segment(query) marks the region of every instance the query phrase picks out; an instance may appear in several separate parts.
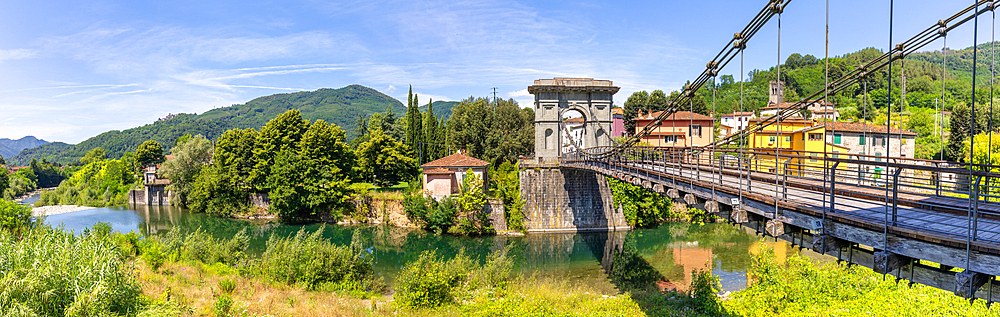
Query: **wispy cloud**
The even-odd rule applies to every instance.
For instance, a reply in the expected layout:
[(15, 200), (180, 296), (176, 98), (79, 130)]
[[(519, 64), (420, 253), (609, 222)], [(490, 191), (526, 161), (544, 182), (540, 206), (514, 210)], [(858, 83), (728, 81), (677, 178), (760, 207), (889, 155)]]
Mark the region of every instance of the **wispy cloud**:
[(4, 50), (0, 49), (0, 62), (8, 60), (13, 60), (29, 58), (37, 54), (35, 51), (27, 49), (18, 49)]

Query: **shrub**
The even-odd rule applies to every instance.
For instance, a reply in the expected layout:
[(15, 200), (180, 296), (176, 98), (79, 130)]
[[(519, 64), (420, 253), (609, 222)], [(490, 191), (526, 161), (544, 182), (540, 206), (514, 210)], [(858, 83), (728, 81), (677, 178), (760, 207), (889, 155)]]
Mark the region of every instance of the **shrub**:
[(249, 244), (250, 237), (246, 228), (240, 231), (234, 236), (228, 240), (216, 239), (199, 228), (187, 235), (178, 230), (172, 230), (158, 240), (165, 248), (168, 254), (177, 258), (202, 262), (207, 264), (222, 263), (228, 265), (233, 265), (246, 257), (245, 252)]
[(457, 210), (455, 202), (451, 198), (446, 197), (439, 202), (429, 198), (425, 198), (420, 195), (413, 195), (404, 198), (404, 209), (409, 217), (418, 221), (423, 229), (435, 232), (436, 234), (440, 234), (444, 232), (454, 225), (457, 214)]
[(148, 265), (155, 271), (157, 271), (161, 268), (165, 261), (166, 257), (161, 248), (161, 244), (151, 240), (147, 240), (142, 256), (143, 261)]
[(324, 227), (308, 235), (303, 227), (296, 235), (284, 238), (272, 235), (268, 241), (266, 250), (262, 256), (259, 265), (262, 273), (271, 280), (290, 284), (301, 284), (312, 290), (324, 285), (340, 290), (361, 290), (371, 292), (380, 292), (383, 288), (381, 281), (375, 277), (373, 249), (365, 249), (359, 239), (354, 239), (350, 246), (338, 246), (323, 238)]
[(231, 316), (231, 313), (234, 302), (232, 298), (228, 295), (224, 294), (218, 296), (214, 305), (214, 312), (216, 316), (223, 317)]
[(23, 232), (31, 228), (35, 225), (35, 220), (32, 219), (31, 208), (8, 200), (0, 199), (0, 228), (4, 231), (20, 235)]
[(220, 291), (224, 294), (230, 295), (235, 291), (236, 287), (236, 283), (233, 281), (229, 279), (223, 279), (218, 282), (218, 287)]
[(414, 308), (435, 307), (453, 302), (452, 289), (457, 286), (458, 278), (453, 271), (445, 270), (445, 263), (438, 259), (435, 251), (423, 251), (417, 260), (404, 266), (397, 279), (397, 292), (394, 297), (402, 306)]
[(439, 259), (435, 251), (424, 251), (417, 260), (404, 266), (397, 279), (397, 292), (395, 296), (402, 306), (413, 308), (435, 307), (447, 304), (454, 303), (456, 298), (463, 297), (471, 297), (474, 291), (486, 288), (504, 288), (510, 278), (514, 262), (507, 256), (510, 246), (489, 255), (484, 265), (479, 265), (477, 261), (465, 255), (464, 250), (459, 252), (453, 259), (446, 261)]

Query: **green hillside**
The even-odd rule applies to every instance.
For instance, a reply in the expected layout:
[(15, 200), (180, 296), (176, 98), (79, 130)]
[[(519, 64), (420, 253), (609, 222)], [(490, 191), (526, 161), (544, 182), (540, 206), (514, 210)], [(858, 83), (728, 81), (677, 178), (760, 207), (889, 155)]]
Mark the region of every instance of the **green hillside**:
[[(110, 157), (115, 158), (136, 149), (138, 145), (147, 140), (155, 140), (165, 147), (167, 154), (177, 138), (186, 134), (201, 134), (213, 140), (225, 131), (234, 128), (260, 128), (268, 121), (289, 109), (299, 109), (303, 117), (310, 120), (322, 119), (342, 127), (347, 133), (349, 139), (353, 139), (356, 122), (359, 117), (385, 111), (389, 107), (399, 118), (405, 114), (405, 106), (397, 100), (373, 89), (358, 85), (352, 85), (338, 89), (321, 89), (313, 91), (271, 95), (254, 99), (246, 103), (214, 109), (199, 115), (191, 114), (180, 114), (173, 118), (134, 128), (120, 131), (116, 130), (103, 133), (75, 145), (56, 142), (22, 151), (9, 160), (12, 164), (25, 165), (33, 158), (38, 159), (45, 158), (52, 162), (66, 164), (78, 161), (88, 151), (96, 147), (104, 148)], [(458, 102), (434, 102), (434, 112), (439, 116), (448, 116), (453, 105)]]

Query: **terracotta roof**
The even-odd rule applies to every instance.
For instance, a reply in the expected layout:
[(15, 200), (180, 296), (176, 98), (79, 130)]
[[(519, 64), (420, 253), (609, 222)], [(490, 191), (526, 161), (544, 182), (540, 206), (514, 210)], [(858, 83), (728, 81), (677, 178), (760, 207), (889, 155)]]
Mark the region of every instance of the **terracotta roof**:
[[(831, 132), (836, 131), (866, 133), (886, 134), (886, 125), (868, 125), (856, 123), (840, 122), (827, 123)], [(889, 129), (890, 134), (900, 134), (913, 136), (917, 136), (917, 134), (911, 131), (894, 128)]]
[(173, 155), (165, 155), (164, 158), (166, 160), (171, 160), (175, 158), (175, 156)]
[(452, 174), (453, 172), (448, 169), (444, 168), (432, 168), (428, 169), (423, 169), (423, 174)]
[(722, 115), (722, 117), (726, 117), (745, 116), (753, 116), (754, 114), (754, 112), (733, 112), (735, 113), (726, 114)]
[(612, 114), (623, 115), (624, 113), (624, 109), (622, 108), (615, 108), (613, 109), (612, 110)]
[[(664, 121), (685, 120), (706, 120), (715, 121), (712, 117), (690, 112), (691, 111), (679, 111), (664, 119)], [(662, 113), (662, 111), (649, 114), (645, 116), (640, 116), (634, 120), (653, 120)]]
[(562, 121), (566, 124), (581, 124), (585, 123), (585, 119), (582, 117), (575, 117), (577, 118), (572, 118)]
[(421, 168), (440, 167), (484, 167), (489, 165), (489, 163), (460, 153), (456, 153), (434, 161), (426, 163), (420, 166)]

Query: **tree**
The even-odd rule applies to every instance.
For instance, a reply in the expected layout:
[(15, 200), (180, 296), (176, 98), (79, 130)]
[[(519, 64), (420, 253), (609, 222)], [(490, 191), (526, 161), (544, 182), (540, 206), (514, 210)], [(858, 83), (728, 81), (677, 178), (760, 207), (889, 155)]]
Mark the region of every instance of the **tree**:
[(356, 178), (356, 174), (354, 168), (356, 161), (356, 157), (347, 144), (343, 143), (346, 138), (345, 133), (338, 125), (328, 124), (323, 120), (317, 120), (308, 129), (303, 136), (299, 145), (300, 153), (304, 158), (312, 160), (317, 164), (325, 168), (329, 168), (329, 172), (337, 176), (350, 181)]
[(357, 153), (358, 163), (364, 178), (371, 179), (376, 186), (383, 187), (395, 185), (402, 181), (408, 180), (416, 176), (418, 167), (416, 160), (406, 154), (410, 151), (406, 146), (377, 129), (372, 131), (369, 140), (359, 146)]
[(188, 201), (187, 197), (190, 193), (193, 187), (192, 186), (201, 169), (211, 161), (213, 153), (213, 147), (210, 141), (199, 135), (178, 141), (177, 145), (173, 148), (174, 158), (164, 163), (163, 168), (163, 175), (172, 181), (168, 188), (177, 198), (177, 203), (181, 206), (186, 206)]
[[(6, 162), (2, 156), (0, 156), (0, 166), (6, 165), (7, 164)], [(1, 194), (3, 192), (1, 191), (0, 191)]]
[(10, 176), (10, 175), (9, 171), (1, 166), (0, 167), (0, 197), (1, 199), (9, 186)]
[(142, 143), (136, 150), (136, 160), (139, 166), (145, 166), (153, 164), (158, 164), (164, 162), (163, 147), (159, 143), (153, 140), (149, 140)]
[(405, 133), (406, 131), (406, 144), (412, 149), (416, 149), (424, 138), (423, 136), (424, 132), (422, 127), (423, 119), (418, 108), (418, 101), (412, 94), (412, 85), (410, 89), (410, 94), (407, 107), (407, 112), (404, 119), (406, 125)]
[(103, 160), (106, 158), (106, 152), (103, 148), (97, 147), (87, 152), (87, 154), (82, 158), (80, 160), (81, 165), (86, 165), (93, 162)]
[(534, 147), (534, 113), (532, 109), (521, 109), (513, 99), (498, 101), (496, 106), (490, 106), (485, 99), (468, 98), (453, 107), (447, 125), (448, 142), (458, 149), (465, 149), (468, 155), (486, 160), (493, 163), (505, 161), (516, 161), (518, 156), (530, 154)]
[[(271, 174), (267, 178), (271, 203), (270, 209), (282, 219), (287, 221), (291, 221), (314, 217), (331, 209), (336, 210), (347, 205), (350, 194), (349, 186), (350, 181), (345, 175), (336, 173), (334, 165), (321, 165), (316, 161), (289, 149), (285, 149), (277, 155)], [(413, 158), (403, 157), (411, 160)]]
[(252, 171), (250, 177), (252, 185), (257, 186), (258, 191), (266, 188), (259, 187), (266, 182), (265, 181), (267, 177), (270, 173), (270, 169), (278, 152), (283, 149), (297, 145), (308, 126), (308, 122), (301, 117), (301, 113), (295, 109), (287, 111), (268, 122), (260, 131), (256, 145), (253, 151), (253, 157), (256, 163), (255, 167)]
[(252, 128), (242, 129), (237, 129), (229, 130), (222, 134), (216, 142), (213, 160), (219, 168), (218, 172), (226, 175), (227, 185), (235, 189), (241, 190), (249, 192), (249, 189), (263, 187), (263, 183), (256, 186), (252, 184), (250, 176), (256, 164), (253, 154), (259, 135), (255, 129)]
[[(423, 114), (423, 122), (422, 126), (424, 130), (424, 144), (422, 149), (423, 155), (420, 159), (421, 162), (428, 162), (443, 157), (441, 154), (445, 152), (438, 144), (443, 143), (443, 138), (439, 135), (438, 126), (438, 120), (433, 111), (432, 102), (428, 104), (428, 109)], [(421, 151), (421, 149), (416, 150)]]
[(649, 97), (648, 93), (644, 91), (640, 91), (638, 92), (634, 92), (626, 101), (623, 106), (623, 117), (626, 135), (631, 135), (635, 133), (635, 124), (634, 120), (638, 115), (640, 111), (646, 111), (646, 103)]

